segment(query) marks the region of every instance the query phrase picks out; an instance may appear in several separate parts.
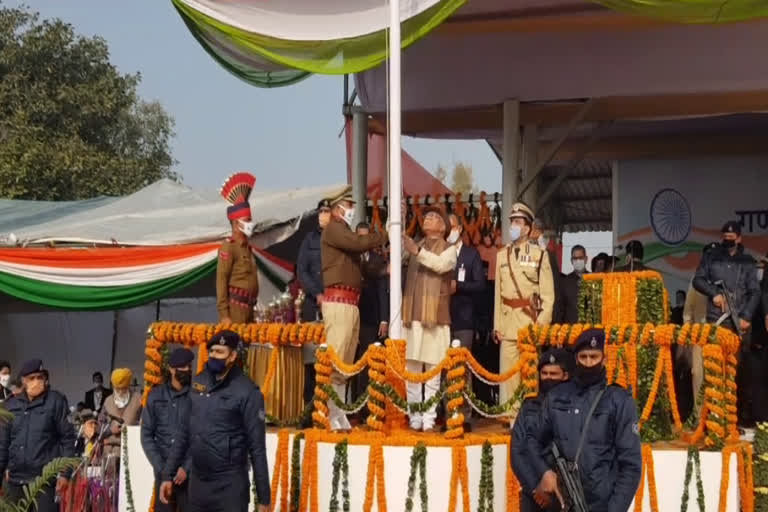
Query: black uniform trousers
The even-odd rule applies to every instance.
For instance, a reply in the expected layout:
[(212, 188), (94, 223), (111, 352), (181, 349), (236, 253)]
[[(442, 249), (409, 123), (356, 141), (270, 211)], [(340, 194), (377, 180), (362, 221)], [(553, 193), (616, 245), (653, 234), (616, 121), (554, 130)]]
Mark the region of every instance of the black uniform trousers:
[[(39, 512), (59, 512), (59, 504), (55, 502), (56, 493), (55, 490), (55, 481), (46, 487), (44, 492), (36, 497), (37, 508), (32, 507)], [(10, 503), (15, 504), (24, 498), (24, 486), (9, 482), (6, 482), (5, 491), (5, 497)]]
[(159, 488), (161, 483), (160, 479), (156, 478), (154, 490), (155, 501), (154, 512), (186, 512), (189, 510), (188, 499), (188, 488), (187, 486), (188, 480), (181, 486), (173, 485), (173, 494), (171, 502), (168, 504), (163, 504), (160, 499)]
[(203, 479), (192, 470), (189, 480), (188, 497), (189, 502), (188, 507), (188, 512), (247, 512), (250, 499), (250, 482), (247, 468), (239, 470), (224, 472)]

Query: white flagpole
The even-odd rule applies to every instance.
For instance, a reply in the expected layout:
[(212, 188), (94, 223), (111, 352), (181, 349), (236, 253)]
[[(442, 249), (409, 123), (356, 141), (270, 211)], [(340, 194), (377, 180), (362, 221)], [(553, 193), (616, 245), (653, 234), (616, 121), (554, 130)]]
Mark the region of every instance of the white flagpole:
[(389, 230), (390, 248), (390, 314), (389, 337), (393, 339), (402, 339), (401, 311), (402, 299), (401, 263), (402, 259), (402, 224), (401, 205), (402, 195), (401, 116), (401, 51), (400, 0), (389, 0), (390, 12), (389, 52), (389, 118), (388, 129), (390, 164), (389, 193), (389, 212), (390, 226)]

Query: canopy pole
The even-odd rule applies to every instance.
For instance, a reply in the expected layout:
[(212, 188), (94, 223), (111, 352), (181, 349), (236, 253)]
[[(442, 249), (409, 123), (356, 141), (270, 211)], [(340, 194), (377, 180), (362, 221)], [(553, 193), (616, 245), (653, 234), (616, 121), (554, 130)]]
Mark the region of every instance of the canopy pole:
[(401, 115), (401, 51), (400, 0), (389, 0), (390, 14), (389, 47), (389, 121), (388, 126), (390, 174), (389, 185), (389, 207), (390, 271), (390, 313), (389, 336), (393, 339), (402, 339), (401, 311), (402, 303), (402, 282), (401, 278), (402, 268), (402, 210), (401, 206), (402, 196)]
[(504, 244), (510, 243), (509, 232), (510, 222), (508, 216), (513, 203), (517, 200), (520, 181), (520, 144), (521, 146), (519, 119), (519, 101), (514, 99), (504, 101), (503, 108), (503, 126), (502, 191), (502, 239)]
[(353, 197), (356, 202), (354, 222), (354, 226), (366, 220), (367, 174), (367, 161), (368, 153), (367, 149), (368, 135), (368, 122), (367, 115), (359, 108), (352, 108), (352, 138), (353, 156), (352, 179), (352, 189)]

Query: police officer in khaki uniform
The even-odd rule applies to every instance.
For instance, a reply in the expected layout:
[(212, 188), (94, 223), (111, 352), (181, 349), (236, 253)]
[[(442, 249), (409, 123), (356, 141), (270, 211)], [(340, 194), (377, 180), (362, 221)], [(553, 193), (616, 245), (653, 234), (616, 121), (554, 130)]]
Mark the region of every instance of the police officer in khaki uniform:
[[(323, 231), (321, 237), (321, 254), (324, 291), (321, 300), (321, 306), (327, 342), (346, 363), (352, 363), (358, 343), (360, 320), (358, 306), (362, 284), (361, 254), (367, 251), (386, 244), (387, 238), (386, 233), (373, 232), (363, 235), (352, 231), (351, 226), (354, 216), (354, 200), (348, 192), (332, 203), (332, 217), (328, 225)], [(328, 404), (330, 425), (333, 430), (348, 430), (350, 425), (344, 413), (330, 400)], [(341, 398), (345, 397), (345, 377), (335, 371), (331, 378), (334, 389)]]
[(225, 241), (219, 251), (216, 286), (217, 290), (217, 308), (219, 315), (219, 321), (225, 324), (234, 323), (250, 323), (253, 319), (253, 308), (256, 304), (259, 290), (258, 274), (254, 256), (249, 245), (249, 239), (253, 232), (254, 224), (251, 219), (251, 210), (248, 200), (256, 178), (247, 173), (236, 173), (227, 180), (221, 190), (221, 195), (232, 204), (227, 209), (227, 214), (232, 230), (232, 236)]
[[(505, 373), (519, 361), (519, 353), (517, 342), (519, 330), (533, 323), (548, 324), (552, 319), (554, 300), (554, 290), (552, 270), (546, 251), (540, 248), (535, 241), (530, 241), (529, 237), (535, 215), (529, 207), (522, 203), (515, 203), (510, 211), (510, 244), (499, 251), (496, 258), (495, 289), (494, 340), (500, 344), (500, 373)], [(499, 402), (503, 403), (512, 398), (521, 381), (520, 372), (500, 386)]]

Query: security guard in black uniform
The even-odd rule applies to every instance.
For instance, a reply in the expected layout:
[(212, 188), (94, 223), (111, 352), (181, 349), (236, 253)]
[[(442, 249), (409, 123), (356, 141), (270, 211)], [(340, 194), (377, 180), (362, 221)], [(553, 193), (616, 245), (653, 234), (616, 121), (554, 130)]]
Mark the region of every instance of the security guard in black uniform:
[(141, 442), (146, 456), (153, 468), (155, 476), (155, 496), (159, 496), (159, 487), (164, 473), (174, 474), (173, 480), (174, 486), (173, 495), (176, 502), (167, 506), (156, 499), (155, 512), (187, 512), (187, 481), (190, 471), (190, 461), (187, 457), (178, 468), (165, 468), (172, 447), (183, 424), (189, 421), (190, 409), (189, 391), (191, 382), (191, 364), (195, 355), (187, 348), (178, 348), (171, 353), (168, 362), (170, 377), (168, 382), (154, 388), (148, 396), (146, 406), (143, 410), (141, 421)]
[(547, 350), (540, 358), (538, 366), (539, 376), (539, 395), (525, 400), (516, 419), (512, 433), (511, 460), (513, 469), (522, 487), (520, 512), (560, 511), (559, 503), (551, 502), (549, 507), (539, 507), (534, 499), (534, 493), (539, 481), (538, 477), (533, 469), (532, 463), (527, 455), (527, 437), (536, 433), (539, 429), (540, 414), (543, 402), (548, 393), (558, 385), (568, 380), (570, 374), (573, 370), (574, 358), (570, 351), (560, 348)]
[[(40, 475), (45, 465), (59, 457), (74, 457), (75, 449), (75, 434), (74, 429), (68, 418), (69, 414), (67, 400), (62, 394), (49, 389), (42, 361), (36, 358), (25, 363), (19, 371), (25, 391), (5, 402), (6, 409), (14, 415), (14, 419), (6, 424), (0, 424), (0, 476), (8, 472), (5, 497), (13, 504), (25, 497), (24, 487)], [(56, 494), (63, 492), (67, 484), (66, 478), (60, 476), (55, 485), (49, 485), (42, 494), (37, 497), (37, 511), (42, 512), (57, 512), (59, 508), (55, 501)]]
[(267, 512), (272, 501), (265, 443), (265, 407), (262, 393), (235, 363), (240, 340), (236, 333), (225, 330), (214, 335), (208, 342), (209, 358), (204, 371), (193, 379), (190, 395), (191, 411), (189, 420), (181, 429), (169, 461), (165, 466), (160, 493), (162, 503), (168, 503), (173, 493), (173, 481), (176, 470), (189, 457), (191, 461), (188, 498), (190, 512), (247, 512), (250, 499), (250, 487), (248, 465), (251, 461), (258, 503), (258, 512)]
[[(553, 441), (567, 460), (577, 463), (589, 512), (627, 512), (640, 482), (642, 464), (641, 447), (635, 402), (626, 390), (617, 385), (607, 386), (604, 359), (605, 332), (600, 329), (588, 329), (578, 337), (575, 348), (576, 366), (571, 380), (556, 387), (546, 396), (541, 412), (539, 430), (528, 436), (528, 457), (539, 480), (535, 495), (538, 504), (544, 496), (557, 492), (557, 476), (545, 459)], [(593, 403), (597, 404), (585, 435), (583, 448), (578, 461), (574, 461), (584, 424)]]
[[(323, 198), (317, 205), (318, 227), (307, 234), (299, 249), (296, 267), (296, 275), (305, 293), (305, 299), (302, 305), (301, 322), (315, 322), (320, 320), (320, 303), (322, 302), (324, 287), (322, 276), (321, 245), (321, 235), (331, 218), (331, 201)], [(312, 343), (302, 345), (302, 352), (304, 367), (304, 380), (303, 395), (304, 403), (308, 404), (313, 401), (316, 383), (316, 375), (314, 366), (316, 361), (315, 354), (317, 346)], [(312, 426), (311, 417), (307, 417), (301, 428), (308, 428)]]

